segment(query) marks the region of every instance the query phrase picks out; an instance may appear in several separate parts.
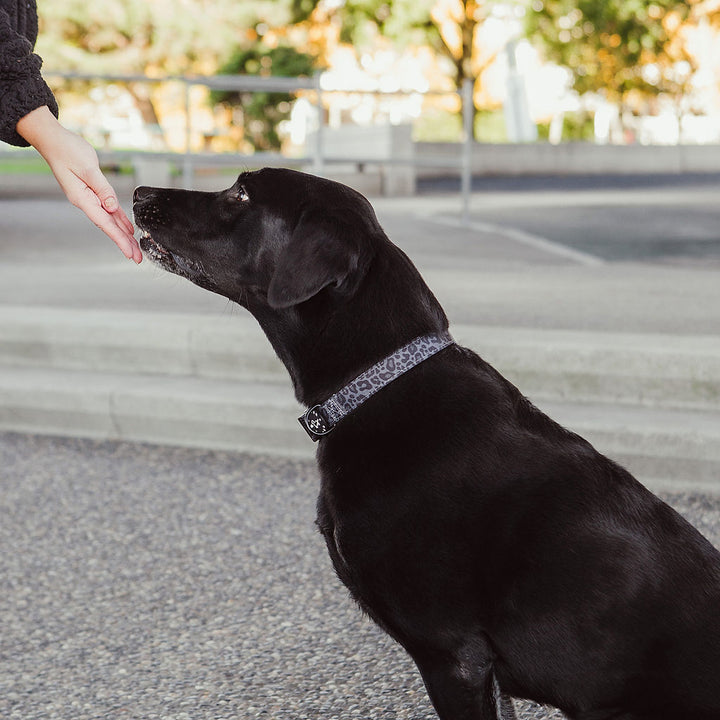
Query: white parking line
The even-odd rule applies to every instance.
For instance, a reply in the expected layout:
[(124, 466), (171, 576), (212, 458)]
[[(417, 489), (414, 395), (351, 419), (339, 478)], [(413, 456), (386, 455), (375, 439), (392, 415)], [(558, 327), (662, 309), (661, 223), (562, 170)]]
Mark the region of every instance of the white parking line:
[(483, 222), (475, 221), (465, 224), (460, 219), (426, 214), (418, 214), (423, 220), (454, 227), (469, 228), (478, 232), (500, 235), (520, 243), (554, 255), (566, 258), (587, 266), (598, 266), (606, 264), (604, 260), (588, 253), (573, 249), (543, 237), (517, 229)]

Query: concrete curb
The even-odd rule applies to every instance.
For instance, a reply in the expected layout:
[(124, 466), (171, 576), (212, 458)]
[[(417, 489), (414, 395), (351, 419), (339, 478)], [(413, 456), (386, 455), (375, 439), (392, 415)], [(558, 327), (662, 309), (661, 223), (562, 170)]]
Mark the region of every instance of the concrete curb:
[(291, 388), (257, 382), (234, 381), (231, 385), (224, 381), (193, 377), (107, 373), (35, 368), (4, 368), (0, 380), (0, 430), (133, 441), (264, 453), (285, 456), (312, 457), (312, 444), (295, 419), (302, 410), (294, 400)]
[[(102, 438), (263, 453), (274, 455), (311, 458), (316, 446), (309, 440), (296, 421), (301, 409), (293, 398), (290, 385), (177, 376), (137, 375), (34, 368), (4, 368), (0, 381), (0, 429), (33, 433)], [(624, 464), (648, 485), (659, 488), (689, 488), (720, 491), (720, 413), (556, 401), (537, 404), (558, 422), (587, 438), (602, 452)]]
[[(296, 422), (302, 408), (295, 402), (287, 375), (255, 321), (248, 317), (0, 306), (0, 429), (215, 448), (310, 458), (315, 449)], [(553, 418), (592, 441), (598, 449), (626, 465), (653, 488), (720, 489), (720, 340), (706, 336), (677, 336), (458, 326), (452, 329), (457, 341), (477, 350)]]
[[(287, 383), (287, 374), (255, 320), (244, 314), (217, 316), (209, 315), (0, 306), (0, 364), (95, 371), (194, 376), (232, 380)], [(458, 342), (473, 349), (502, 372), (525, 393), (540, 398), (632, 404), (711, 410), (720, 408), (720, 338), (712, 336), (688, 336), (510, 328), (457, 325), (450, 328)]]
[(455, 336), (461, 343), (478, 350), (484, 358), (500, 370), (524, 392), (539, 398), (593, 401), (598, 402), (716, 410), (720, 408), (720, 338), (715, 336), (683, 336), (664, 334), (635, 334), (593, 331), (547, 330), (467, 326), (457, 326)]
[(626, 467), (645, 483), (658, 490), (692, 489), (720, 492), (720, 413), (659, 408), (620, 406), (610, 404), (537, 401), (538, 406), (559, 423), (586, 438), (599, 450)]
[(245, 379), (287, 381), (287, 374), (256, 322), (242, 315), (222, 316), (100, 310), (59, 309), (44, 307), (0, 306), (0, 364), (75, 370), (212, 377), (240, 380)]

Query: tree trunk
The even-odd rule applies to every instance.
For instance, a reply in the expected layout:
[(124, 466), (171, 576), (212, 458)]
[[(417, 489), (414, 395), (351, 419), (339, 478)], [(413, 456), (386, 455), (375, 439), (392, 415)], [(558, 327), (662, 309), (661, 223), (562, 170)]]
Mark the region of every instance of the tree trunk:
[(166, 142), (160, 121), (153, 103), (150, 87), (146, 84), (142, 83), (131, 83), (126, 86), (141, 114), (141, 116), (151, 135), (153, 147), (160, 142), (161, 146), (166, 146)]
[[(463, 17), (460, 29), (462, 41), (462, 52), (460, 57), (456, 59), (456, 85), (458, 92), (462, 92), (465, 79), (472, 79), (474, 84), (476, 79), (473, 72), (472, 64), (475, 32), (478, 24), (476, 17), (478, 8), (477, 0), (463, 0)], [(472, 129), (473, 139), (476, 140), (476, 124), (475, 120), (478, 112), (473, 103), (473, 120)]]

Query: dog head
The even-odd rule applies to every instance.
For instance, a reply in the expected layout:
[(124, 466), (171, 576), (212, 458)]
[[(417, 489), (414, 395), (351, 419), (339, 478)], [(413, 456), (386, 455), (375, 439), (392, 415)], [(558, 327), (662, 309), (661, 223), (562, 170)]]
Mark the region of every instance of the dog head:
[(231, 188), (216, 193), (140, 187), (134, 193), (134, 216), (141, 233), (140, 244), (146, 256), (159, 266), (242, 305), (256, 317), (279, 357), (289, 370), (299, 400), (311, 406), (390, 352), (422, 334), (447, 329), (447, 317), (412, 263), (385, 235), (369, 202), (361, 194), (337, 182), (286, 169), (266, 169), (241, 174)]
[(361, 194), (341, 184), (292, 170), (268, 168), (241, 174), (231, 188), (215, 193), (142, 187), (135, 189), (133, 214), (141, 232), (140, 245), (146, 256), (165, 270), (187, 278), (199, 286), (223, 295), (246, 306), (252, 300), (278, 310), (298, 305), (325, 291), (341, 298), (351, 296), (359, 284), (373, 254), (372, 238), (383, 234), (371, 205)]

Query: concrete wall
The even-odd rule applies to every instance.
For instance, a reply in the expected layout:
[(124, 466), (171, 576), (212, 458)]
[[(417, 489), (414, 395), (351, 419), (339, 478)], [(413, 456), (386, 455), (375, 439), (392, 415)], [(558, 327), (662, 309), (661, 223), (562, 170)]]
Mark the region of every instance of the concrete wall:
[[(473, 144), (472, 159), (473, 174), (502, 175), (547, 174), (587, 174), (600, 173), (623, 174), (702, 172), (720, 172), (720, 145), (694, 145), (654, 146), (632, 145), (624, 146), (583, 143), (567, 143), (556, 145), (545, 143), (523, 144)], [(417, 162), (439, 163), (444, 158), (455, 163), (455, 168), (429, 167), (417, 167), (417, 177), (458, 175), (462, 145), (454, 143), (415, 143), (415, 158)]]
[[(323, 129), (322, 138), (323, 158), (336, 161), (326, 163), (322, 174), (339, 179), (343, 177), (355, 177), (355, 182), (348, 183), (365, 194), (396, 196), (414, 196), (416, 173), (413, 165), (415, 145), (412, 140), (412, 128), (409, 124), (393, 125), (363, 126), (346, 124), (335, 128), (328, 127)], [(307, 144), (308, 153), (317, 146), (316, 134), (310, 133)]]
[[(476, 175), (587, 174), (628, 174), (702, 172), (720, 172), (720, 145), (641, 146), (594, 145), (590, 143), (477, 144), (472, 145), (472, 172)], [(328, 132), (326, 140), (327, 158), (367, 158), (366, 162), (326, 163), (323, 174), (355, 187), (366, 195), (414, 195), (416, 178), (445, 176), (459, 177), (462, 147), (460, 143), (411, 143), (407, 125), (389, 132), (374, 133), (372, 143), (367, 136)], [(164, 156), (136, 163), (135, 177), (122, 176), (113, 178), (117, 192), (130, 195), (135, 185), (183, 186), (180, 177), (170, 177), (169, 160)], [(5, 197), (16, 194), (62, 194), (51, 175), (0, 175), (0, 191)], [(191, 185), (195, 189), (217, 190), (228, 186), (235, 180), (232, 175), (196, 172)], [(244, 155), (237, 163), (238, 172), (249, 161)], [(403, 164), (404, 159), (416, 165)], [(312, 173), (310, 164), (305, 169)]]

